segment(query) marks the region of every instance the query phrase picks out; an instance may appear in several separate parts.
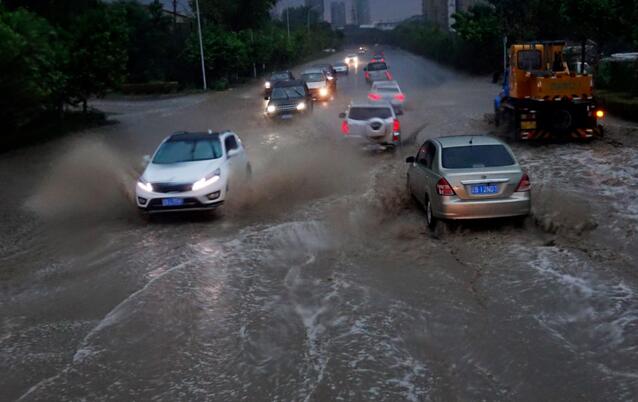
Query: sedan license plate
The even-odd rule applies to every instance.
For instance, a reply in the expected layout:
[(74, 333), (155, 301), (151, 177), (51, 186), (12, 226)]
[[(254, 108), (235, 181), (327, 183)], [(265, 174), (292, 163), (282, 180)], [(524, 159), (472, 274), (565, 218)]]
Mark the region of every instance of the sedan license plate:
[(292, 119), (293, 115), (291, 114), (284, 114), (280, 115), (280, 117), (282, 120), (287, 120)]
[(498, 191), (498, 186), (494, 185), (472, 185), (470, 189), (472, 195), (481, 195), (496, 194)]
[(162, 199), (162, 206), (167, 207), (172, 207), (181, 206), (184, 204), (184, 200), (180, 198), (164, 198), (166, 199)]

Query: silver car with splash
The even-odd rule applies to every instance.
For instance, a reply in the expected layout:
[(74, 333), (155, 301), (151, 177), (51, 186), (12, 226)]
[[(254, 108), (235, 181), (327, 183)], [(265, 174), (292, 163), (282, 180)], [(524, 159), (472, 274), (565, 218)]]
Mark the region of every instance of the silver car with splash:
[(438, 219), (458, 220), (463, 219), (479, 219), (522, 216), (529, 215), (531, 208), (531, 186), (529, 177), (521, 168), (510, 148), (500, 140), (489, 136), (464, 136), (443, 137), (427, 140), (421, 147), (416, 156), (405, 159), (409, 165), (407, 181), (408, 190), (425, 207), (428, 226), (434, 227)]

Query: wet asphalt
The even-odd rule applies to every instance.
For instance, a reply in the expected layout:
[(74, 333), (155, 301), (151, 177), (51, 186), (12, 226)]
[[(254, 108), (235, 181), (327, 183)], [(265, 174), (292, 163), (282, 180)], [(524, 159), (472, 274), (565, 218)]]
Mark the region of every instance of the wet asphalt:
[[(588, 143), (511, 144), (532, 179), (534, 213), (522, 226), (506, 220), (440, 226), (435, 233), (427, 231), (423, 210), (405, 193), (405, 160), (427, 137), (478, 132), (502, 135), (490, 124), (491, 100), (499, 88), (487, 78), (465, 76), (398, 49), (385, 49), (388, 63), (407, 96), (406, 112), (401, 118), (405, 145), (395, 153), (365, 153), (348, 145), (341, 136), (338, 115), (352, 99), (364, 99), (368, 88), (359, 69), (339, 78), (335, 99), (316, 106), (312, 116), (278, 123), (264, 119), (260, 82), (223, 92), (144, 100), (124, 98), (97, 101), (92, 105), (108, 112), (113, 124), (0, 156), (0, 348), (0, 400), (321, 401), (634, 400), (638, 397), (638, 287), (636, 242), (638, 235), (638, 129), (630, 123), (609, 119), (606, 139)], [(190, 214), (144, 220), (136, 212), (131, 196), (143, 157), (174, 130), (234, 129), (243, 139), (253, 166), (253, 183), (235, 192), (225, 207), (212, 215)], [(327, 58), (333, 62), (346, 56), (340, 52)]]

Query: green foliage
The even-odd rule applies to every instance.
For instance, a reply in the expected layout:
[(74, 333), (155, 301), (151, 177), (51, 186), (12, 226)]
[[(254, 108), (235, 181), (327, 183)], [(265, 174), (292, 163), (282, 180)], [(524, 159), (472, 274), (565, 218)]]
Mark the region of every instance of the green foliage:
[(108, 90), (115, 88), (125, 81), (127, 59), (126, 46), (128, 35), (128, 31), (123, 14), (119, 10), (106, 7), (98, 7), (75, 18), (73, 22), (73, 29), (68, 35), (69, 61), (67, 69), (70, 78), (67, 90), (67, 98), (70, 103), (85, 102), (91, 95), (104, 96)]
[[(199, 0), (200, 10), (205, 20), (211, 22), (216, 25), (235, 31), (259, 28), (264, 26), (269, 19), (269, 13), (273, 6), (276, 4), (277, 0)], [(191, 1), (194, 10), (195, 8), (194, 1)]]
[(4, 126), (13, 129), (23, 126), (32, 119), (48, 109), (52, 109), (59, 105), (59, 100), (69, 79), (63, 69), (68, 54), (63, 47), (59, 45), (59, 37), (51, 25), (44, 19), (32, 13), (22, 10), (11, 12), (3, 11), (0, 7), (0, 120)]

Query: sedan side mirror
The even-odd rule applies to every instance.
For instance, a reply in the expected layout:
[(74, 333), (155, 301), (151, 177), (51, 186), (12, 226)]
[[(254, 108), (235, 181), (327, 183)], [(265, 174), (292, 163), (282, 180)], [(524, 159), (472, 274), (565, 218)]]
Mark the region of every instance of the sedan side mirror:
[(341, 112), (339, 115), (339, 118), (344, 119), (346, 118), (346, 114), (345, 112)]
[(365, 67), (364, 66), (363, 71), (368, 71), (368, 69), (369, 68)]
[(267, 101), (271, 98), (269, 96), (265, 96), (264, 99), (265, 100)]
[(411, 164), (415, 163), (416, 160), (414, 156), (411, 156), (406, 158), (406, 163)]

